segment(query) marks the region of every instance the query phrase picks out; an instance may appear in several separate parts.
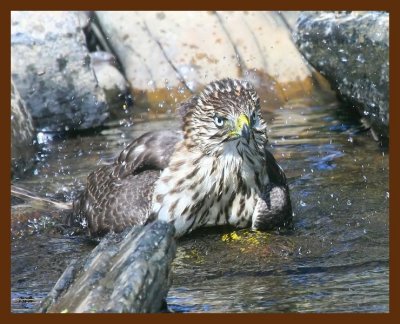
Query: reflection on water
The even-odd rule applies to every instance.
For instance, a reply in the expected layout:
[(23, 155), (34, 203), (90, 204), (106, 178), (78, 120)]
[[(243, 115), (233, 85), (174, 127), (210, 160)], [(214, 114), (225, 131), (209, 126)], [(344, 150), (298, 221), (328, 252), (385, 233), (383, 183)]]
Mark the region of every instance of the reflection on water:
[[(271, 149), (288, 176), (294, 212), (294, 231), (269, 234), (267, 243), (253, 244), (249, 241), (228, 244), (221, 239), (223, 233), (201, 232), (180, 241), (177, 258), (174, 262), (174, 280), (167, 299), (170, 310), (179, 312), (388, 312), (389, 255), (388, 250), (389, 214), (389, 173), (388, 152), (382, 149), (365, 133), (360, 132), (360, 126), (346, 119), (335, 105), (326, 105), (319, 107), (286, 107), (267, 114)], [(32, 174), (14, 183), (39, 195), (69, 202), (81, 190), (88, 173), (98, 166), (110, 162), (117, 153), (134, 138), (148, 130), (177, 128), (179, 124), (175, 119), (123, 125), (102, 130), (96, 134), (65, 139), (44, 140), (40, 154), (40, 160)], [(89, 252), (93, 245), (81, 236), (64, 236), (39, 226), (28, 232), (21, 225), (21, 230), (12, 232), (12, 306), (15, 311), (32, 311), (32, 307), (50, 290), (70, 259)], [(21, 206), (13, 206), (14, 224), (28, 222), (40, 224), (41, 217), (55, 214), (50, 207), (30, 206), (30, 214), (14, 217)]]

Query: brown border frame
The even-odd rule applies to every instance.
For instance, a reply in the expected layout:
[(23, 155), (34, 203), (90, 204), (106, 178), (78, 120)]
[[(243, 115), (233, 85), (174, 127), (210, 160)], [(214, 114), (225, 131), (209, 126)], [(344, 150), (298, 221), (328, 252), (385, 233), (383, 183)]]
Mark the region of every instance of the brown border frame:
[[(1, 39), (6, 43), (4, 47), (8, 49), (0, 51), (2, 103), (0, 111), (1, 120), (5, 121), (0, 130), (1, 135), (0, 139), (2, 156), (0, 160), (1, 166), (1, 207), (2, 222), (0, 240), (2, 266), (0, 266), (1, 289), (0, 310), (1, 318), (10, 322), (20, 322), (24, 321), (35, 322), (68, 322), (72, 321), (97, 322), (107, 322), (111, 320), (147, 322), (157, 322), (161, 321), (180, 322), (192, 321), (196, 322), (213, 321), (241, 322), (247, 320), (257, 323), (277, 320), (287, 322), (296, 322), (303, 321), (308, 323), (315, 322), (336, 323), (340, 321), (371, 323), (378, 321), (394, 321), (398, 323), (400, 318), (399, 283), (399, 236), (397, 232), (400, 228), (397, 213), (399, 209), (399, 186), (396, 180), (399, 179), (399, 170), (395, 167), (399, 165), (398, 150), (399, 128), (394, 128), (394, 123), (398, 121), (399, 110), (398, 77), (400, 70), (398, 63), (399, 52), (398, 43), (400, 31), (399, 26), (399, 12), (396, 7), (396, 0), (382, 0), (378, 2), (374, 0), (331, 2), (305, 0), (299, 1), (279, 1), (264, 3), (259, 0), (248, 0), (240, 3), (226, 2), (217, 4), (213, 1), (189, 2), (181, 3), (177, 0), (165, 2), (131, 2), (120, 0), (104, 3), (89, 1), (76, 1), (62, 2), (14, 0), (10, 3), (1, 2)], [(390, 12), (390, 112), (391, 116), (390, 139), (390, 164), (392, 168), (390, 172), (390, 281), (390, 312), (386, 314), (243, 314), (236, 315), (230, 314), (157, 314), (151, 315), (129, 314), (16, 314), (10, 313), (10, 210), (10, 112), (9, 106), (10, 100), (10, 46), (10, 22), (10, 11), (15, 10), (95, 10), (201, 10), (334, 10), (382, 10)]]

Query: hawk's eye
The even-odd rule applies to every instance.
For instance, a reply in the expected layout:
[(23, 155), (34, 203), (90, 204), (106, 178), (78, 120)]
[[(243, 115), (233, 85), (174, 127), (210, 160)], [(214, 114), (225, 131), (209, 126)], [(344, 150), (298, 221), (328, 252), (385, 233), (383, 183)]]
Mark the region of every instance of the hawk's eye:
[(225, 121), (224, 118), (221, 117), (217, 115), (215, 115), (214, 118), (214, 122), (217, 127), (221, 128), (224, 124)]

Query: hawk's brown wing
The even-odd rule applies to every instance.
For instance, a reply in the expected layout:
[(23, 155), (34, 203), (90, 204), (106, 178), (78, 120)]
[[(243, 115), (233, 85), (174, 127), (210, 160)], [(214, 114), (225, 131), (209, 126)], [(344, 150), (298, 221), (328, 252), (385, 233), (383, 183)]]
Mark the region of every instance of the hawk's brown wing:
[(183, 133), (172, 131), (156, 131), (147, 133), (136, 139), (123, 150), (113, 164), (104, 166), (93, 172), (88, 177), (85, 190), (74, 203), (73, 212), (67, 219), (67, 223), (71, 224), (86, 222), (91, 235), (99, 235), (110, 231), (119, 232), (132, 225), (144, 223), (148, 216), (155, 182), (159, 177), (160, 173), (168, 164), (177, 142), (181, 141)]
[(255, 217), (253, 220), (253, 228), (263, 230), (267, 230), (279, 227), (283, 227), (291, 225), (292, 219), (292, 210), (289, 190), (286, 177), (283, 171), (276, 161), (273, 155), (265, 148), (265, 154), (267, 166), (267, 171), (269, 179), (269, 183), (265, 186), (261, 196), (256, 206)]
[(182, 140), (183, 136), (181, 131), (170, 131), (164, 130), (162, 131), (158, 131), (148, 132), (136, 139), (123, 150), (114, 164), (113, 173), (114, 177), (124, 178), (128, 175), (139, 173), (146, 170), (162, 170), (167, 167), (171, 156), (174, 151), (176, 143)]

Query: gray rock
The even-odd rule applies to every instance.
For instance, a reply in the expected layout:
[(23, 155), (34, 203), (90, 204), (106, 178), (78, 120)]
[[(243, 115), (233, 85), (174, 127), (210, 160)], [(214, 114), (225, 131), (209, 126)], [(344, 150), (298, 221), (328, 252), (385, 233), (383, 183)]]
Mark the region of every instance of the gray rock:
[(125, 78), (115, 65), (115, 59), (113, 55), (107, 52), (98, 51), (90, 53), (91, 59), (96, 77), (99, 85), (103, 90), (105, 94), (107, 103), (109, 104), (110, 114), (115, 113), (117, 114), (122, 111), (126, 111), (128, 109), (125, 98), (129, 95), (129, 87)]
[(84, 129), (100, 125), (108, 117), (107, 106), (103, 90), (98, 86), (86, 45), (82, 27), (86, 25), (85, 15), (74, 12), (32, 12), (28, 11), (18, 12), (14, 11), (11, 15), (11, 68), (13, 79), (28, 107), (37, 127), (42, 130), (49, 131), (57, 131), (77, 129)]
[(370, 122), (380, 138), (389, 136), (389, 16), (387, 12), (309, 12), (304, 14), (299, 18), (296, 35), (296, 42), (298, 47), (308, 61), (329, 80), (342, 98), (358, 109)]
[(11, 83), (11, 169), (12, 177), (19, 176), (32, 166), (34, 159), (35, 149), (34, 140), (35, 136), (33, 124), (31, 116), (27, 109), (24, 101), (21, 97), (12, 80)]
[(199, 89), (210, 81), (227, 77), (250, 79), (260, 90), (261, 99), (266, 100), (266, 104), (277, 105), (288, 99), (308, 96), (312, 92), (314, 79), (311, 70), (300, 54), (291, 37), (290, 25), (297, 14), (293, 12), (284, 18), (279, 12), (234, 12), (176, 11), (158, 12), (152, 11), (134, 12), (103, 11), (95, 13), (105, 36), (122, 65), (127, 79), (132, 87), (136, 103), (143, 103), (146, 107), (156, 106), (162, 99), (168, 104), (175, 104)]
[(171, 282), (171, 264), (176, 252), (176, 244), (174, 238), (174, 227), (170, 224), (159, 221), (147, 225), (135, 227), (124, 235), (109, 234), (103, 238), (99, 244), (83, 262), (72, 261), (46, 298), (42, 302), (39, 312), (57, 312), (70, 313), (93, 312), (133, 312), (137, 313), (161, 311)]

